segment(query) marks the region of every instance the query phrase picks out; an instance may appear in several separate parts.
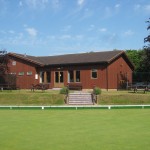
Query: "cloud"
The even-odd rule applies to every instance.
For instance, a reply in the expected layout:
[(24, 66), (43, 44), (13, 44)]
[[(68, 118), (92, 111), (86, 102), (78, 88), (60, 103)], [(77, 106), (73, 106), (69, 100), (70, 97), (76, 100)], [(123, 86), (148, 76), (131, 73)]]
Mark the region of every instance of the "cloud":
[(84, 19), (88, 18), (92, 16), (93, 16), (93, 11), (87, 8), (84, 10), (84, 13), (82, 17), (81, 16), (81, 20)]
[(0, 33), (3, 34), (15, 34), (15, 31), (13, 30), (6, 31), (4, 30), (0, 30)]
[(140, 9), (141, 7), (141, 5), (140, 4), (136, 4), (135, 6), (134, 4), (134, 10), (136, 11)]
[(116, 9), (120, 8), (120, 4), (116, 4), (115, 7)]
[(139, 12), (149, 13), (148, 14), (150, 13), (150, 4), (146, 5), (143, 5), (137, 4), (135, 5), (134, 6), (134, 11)]
[(76, 35), (75, 38), (75, 40), (82, 40), (84, 37), (84, 35)]
[(66, 40), (67, 39), (71, 39), (71, 35), (62, 35), (62, 37), (61, 35), (59, 39)]
[(88, 27), (88, 31), (90, 31), (94, 30), (95, 26), (96, 25), (91, 24), (93, 25), (90, 25), (89, 29)]
[(70, 18), (79, 19), (80, 21), (93, 15), (93, 11), (92, 11), (88, 8), (83, 9), (85, 8), (83, 7), (86, 1), (87, 0), (76, 0), (77, 7), (74, 7), (74, 9), (71, 8), (71, 10), (66, 16), (66, 18)]
[(51, 3), (54, 10), (57, 10), (60, 6), (60, 1), (58, 0), (52, 0)]
[(37, 30), (34, 28), (27, 28), (29, 27), (25, 28), (25, 29), (30, 36), (32, 37), (36, 37), (37, 35)]
[(21, 1), (19, 1), (19, 6), (22, 7), (23, 6), (23, 2)]
[(109, 43), (112, 43), (117, 41), (118, 39), (118, 35), (116, 33), (112, 33), (109, 37), (108, 39)]
[(106, 6), (105, 9), (105, 17), (109, 17), (112, 16), (112, 12), (110, 7)]
[(66, 25), (68, 26), (63, 27), (62, 31), (66, 32), (70, 30), (71, 29), (71, 25)]
[(56, 36), (52, 35), (45, 37), (49, 40), (55, 40), (56, 38)]
[(79, 6), (83, 6), (83, 5), (85, 1), (86, 0), (77, 0), (78, 7)]
[(123, 35), (126, 36), (131, 36), (135, 33), (131, 30), (128, 30), (124, 32)]
[(107, 5), (104, 9), (104, 18), (108, 18), (118, 14), (121, 6), (120, 4), (117, 4), (113, 6), (112, 7), (108, 6)]
[[(0, 44), (3, 45), (20, 45), (25, 43), (25, 39), (24, 41), (23, 36), (24, 38), (23, 33), (17, 33), (15, 31), (11, 30), (9, 31), (8, 30), (6, 34), (7, 34), (9, 33), (11, 34), (8, 36), (2, 36), (4, 37), (0, 39)], [(9, 32), (11, 32), (13, 32), (11, 31), (15, 32), (15, 34), (13, 34)]]
[(105, 28), (100, 28), (99, 31), (102, 32), (106, 32), (108, 30)]
[(149, 5), (145, 5), (144, 8), (145, 12), (150, 13), (150, 3)]
[(14, 34), (16, 32), (14, 30), (10, 30), (8, 31), (10, 34)]
[(0, 34), (6, 34), (6, 31), (2, 30), (0, 30)]
[(47, 6), (47, 2), (48, 4), (49, 0), (25, 0), (25, 2), (29, 8), (30, 7), (32, 9), (43, 9)]
[(44, 40), (47, 41), (52, 40), (50, 41), (54, 40), (53, 41), (63, 40), (67, 40), (71, 39), (72, 40), (76, 40), (74, 41), (78, 40), (78, 41), (83, 39), (84, 37), (85, 36), (81, 34), (75, 35), (63, 34), (65, 35), (60, 35), (56, 36), (52, 35), (47, 36)]

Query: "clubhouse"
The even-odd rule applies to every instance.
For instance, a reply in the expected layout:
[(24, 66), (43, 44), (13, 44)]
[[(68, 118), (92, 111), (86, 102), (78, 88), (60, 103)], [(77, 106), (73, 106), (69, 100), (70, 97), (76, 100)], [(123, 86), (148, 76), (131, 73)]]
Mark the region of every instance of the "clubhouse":
[(132, 82), (132, 71), (135, 69), (132, 63), (129, 59), (124, 51), (114, 50), (115, 51), (93, 52), (84, 53), (70, 54), (61, 55), (53, 56), (40, 56), (40, 57), (14, 53), (8, 53), (9, 57), (9, 74), (13, 74), (16, 75), (16, 84), (22, 89), (30, 89), (32, 84), (36, 85), (37, 84), (46, 84), (49, 89), (56, 88), (60, 88), (66, 86), (70, 84), (78, 85), (82, 86), (82, 89), (91, 89), (96, 86), (102, 89), (118, 89), (130, 82)]

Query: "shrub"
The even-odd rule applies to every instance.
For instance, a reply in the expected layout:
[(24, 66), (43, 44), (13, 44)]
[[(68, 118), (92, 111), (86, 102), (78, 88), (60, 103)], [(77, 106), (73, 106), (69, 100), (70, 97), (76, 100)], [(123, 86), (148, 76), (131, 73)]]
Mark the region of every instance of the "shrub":
[(93, 90), (93, 94), (98, 95), (102, 94), (101, 93), (101, 89), (99, 87), (95, 87)]
[(60, 90), (60, 94), (68, 94), (69, 92), (69, 91), (68, 87), (64, 87)]

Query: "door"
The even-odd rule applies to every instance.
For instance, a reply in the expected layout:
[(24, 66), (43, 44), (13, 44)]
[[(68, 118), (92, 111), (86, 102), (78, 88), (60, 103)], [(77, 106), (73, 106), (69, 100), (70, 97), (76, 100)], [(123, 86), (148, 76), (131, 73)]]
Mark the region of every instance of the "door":
[(55, 75), (54, 87), (59, 88), (63, 87), (64, 85), (64, 75), (63, 71), (57, 71), (56, 70)]

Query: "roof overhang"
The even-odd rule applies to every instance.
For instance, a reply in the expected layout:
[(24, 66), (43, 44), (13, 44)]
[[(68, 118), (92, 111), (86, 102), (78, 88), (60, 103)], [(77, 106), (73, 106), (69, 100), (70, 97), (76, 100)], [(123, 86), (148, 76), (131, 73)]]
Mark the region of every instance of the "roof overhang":
[(135, 68), (134, 64), (131, 62), (125, 52), (126, 51), (122, 51), (115, 56), (111, 58), (108, 62), (108, 64), (112, 62), (116, 59), (122, 55), (125, 59), (125, 60), (128, 64), (130, 66), (131, 70), (134, 70)]
[(29, 57), (19, 55), (14, 53), (9, 53), (6, 55), (13, 57), (26, 61), (34, 64), (38, 66), (43, 67), (45, 65), (41, 63), (40, 62), (36, 61), (33, 60), (28, 58)]

